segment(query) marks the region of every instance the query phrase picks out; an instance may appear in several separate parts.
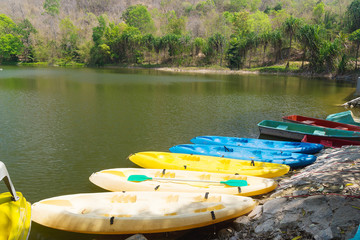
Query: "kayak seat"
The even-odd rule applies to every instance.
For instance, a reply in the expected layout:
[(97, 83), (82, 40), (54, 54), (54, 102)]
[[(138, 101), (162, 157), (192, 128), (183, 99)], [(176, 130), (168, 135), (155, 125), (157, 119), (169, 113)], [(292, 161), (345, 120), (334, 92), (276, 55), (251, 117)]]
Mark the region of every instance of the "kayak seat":
[(279, 125), (275, 128), (282, 130), (287, 130), (288, 128), (288, 126), (284, 125)]
[(319, 135), (324, 136), (325, 135), (325, 131), (318, 130), (314, 130), (313, 134), (315, 135)]
[(198, 196), (193, 199), (193, 202), (209, 202), (214, 203), (221, 202), (222, 199), (221, 196), (211, 196), (207, 198), (203, 198), (205, 197), (202, 195), (200, 196)]
[(175, 178), (175, 173), (173, 172), (167, 172), (164, 174), (163, 175), (163, 171), (159, 171), (155, 173), (155, 177), (159, 177), (170, 178)]
[(179, 200), (179, 195), (172, 195), (172, 194), (168, 196), (166, 200), (167, 204), (168, 203), (178, 202)]
[(194, 210), (195, 213), (208, 212), (219, 210), (223, 209), (224, 207), (225, 209), (225, 206), (221, 204), (217, 205), (212, 207), (202, 208)]
[(124, 195), (115, 195), (111, 200), (112, 203), (135, 203), (137, 200), (137, 196), (135, 195), (130, 194), (126, 194)]
[(210, 180), (211, 175), (209, 174), (203, 174), (199, 176), (200, 180)]

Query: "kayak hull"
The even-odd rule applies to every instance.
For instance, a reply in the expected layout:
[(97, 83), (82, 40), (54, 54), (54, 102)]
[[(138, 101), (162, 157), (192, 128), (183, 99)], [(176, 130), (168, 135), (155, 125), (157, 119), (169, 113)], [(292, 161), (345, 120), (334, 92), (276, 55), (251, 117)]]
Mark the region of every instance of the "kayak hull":
[(300, 167), (305, 166), (311, 164), (316, 161), (316, 156), (307, 154), (297, 153), (278, 151), (268, 150), (264, 150), (252, 148), (248, 148), (229, 146), (212, 145), (198, 144), (183, 144), (171, 147), (169, 150), (174, 153), (192, 154), (203, 155), (236, 159), (245, 160), (251, 160), (263, 162), (283, 164), (289, 165), (291, 167)]
[(227, 137), (223, 136), (199, 136), (189, 140), (193, 143), (198, 144), (217, 145), (230, 146), (234, 146), (252, 148), (269, 150), (286, 151), (311, 154), (316, 153), (322, 150), (323, 146), (319, 144), (306, 143), (285, 141), (280, 141), (260, 139), (248, 138)]
[(180, 170), (199, 171), (203, 171), (219, 173), (237, 174), (269, 178), (281, 176), (285, 174), (289, 171), (290, 167), (282, 164), (259, 162), (247, 160), (243, 160), (224, 158), (209, 156), (198, 155), (182, 154), (162, 152), (141, 152), (129, 156), (129, 160), (140, 166), (145, 168), (168, 169)]
[(256, 201), (248, 197), (220, 194), (179, 193), (157, 192), (110, 192), (108, 193), (93, 193), (68, 195), (45, 199), (33, 204), (33, 221), (48, 227), (73, 232), (96, 234), (125, 234), (165, 232), (183, 230), (205, 226), (237, 217), (249, 212), (257, 205)]
[(325, 138), (339, 138), (343, 139), (356, 141), (360, 141), (360, 132), (349, 131), (337, 129), (326, 128), (308, 125), (287, 122), (283, 122), (268, 120), (264, 120), (258, 124), (259, 129), (261, 134), (269, 135), (291, 139), (301, 141), (305, 135), (319, 135)]
[(315, 118), (307, 117), (299, 115), (292, 115), (288, 116), (284, 116), (282, 119), (286, 122), (290, 122), (302, 124), (317, 126), (321, 127), (338, 129), (342, 130), (355, 131), (359, 132), (360, 130), (360, 126), (357, 126), (338, 122), (326, 120)]
[(26, 240), (29, 236), (31, 225), (31, 204), (28, 202), (26, 200), (20, 192), (15, 192), (19, 198), (17, 201), (14, 201), (12, 196), (10, 192), (6, 192), (1, 194), (0, 195), (0, 240)]
[[(267, 193), (275, 189), (277, 185), (276, 181), (266, 178), (255, 177), (243, 175), (227, 174), (179, 170), (127, 168), (116, 168), (114, 169), (107, 169), (92, 174), (89, 178), (91, 182), (100, 187), (112, 191), (154, 191), (177, 192), (216, 193), (237, 195), (244, 196), (253, 196)], [(151, 180), (139, 182), (134, 182), (126, 180), (132, 175), (145, 175), (152, 178), (186, 179), (187, 181), (155, 180)], [(249, 186), (236, 187), (238, 186), (230, 186), (219, 183), (195, 182), (191, 182), (191, 180), (200, 181), (218, 181), (216, 182), (231, 180), (231, 179), (240, 180), (246, 180)]]
[(306, 134), (302, 140), (302, 142), (317, 143), (321, 144), (325, 147), (332, 148), (339, 148), (343, 146), (350, 145), (360, 145), (360, 141), (353, 141), (341, 139), (331, 138), (324, 138), (320, 136), (307, 135)]

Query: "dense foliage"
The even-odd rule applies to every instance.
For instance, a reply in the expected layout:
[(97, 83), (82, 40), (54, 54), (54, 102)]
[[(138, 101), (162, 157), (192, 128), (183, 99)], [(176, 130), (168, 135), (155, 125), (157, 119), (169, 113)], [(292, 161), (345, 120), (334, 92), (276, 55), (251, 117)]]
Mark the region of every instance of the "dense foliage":
[[(228, 0), (224, 1), (212, 0), (195, 1), (161, 0), (157, 6), (141, 4), (135, 0), (133, 5), (121, 5), (122, 9), (111, 0), (99, 2), (95, 0), (86, 1), (78, 0), (71, 2), (64, 0), (42, 0), (41, 24), (33, 15), (24, 13), (20, 5), (22, 17), (6, 13), (0, 14), (0, 63), (19, 62), (45, 62), (58, 65), (79, 64), (102, 66), (106, 64), (128, 65), (173, 66), (218, 66), (239, 69), (287, 63), (286, 68), (288, 70), (290, 61), (301, 61), (303, 71), (329, 73), (357, 70), (360, 44), (360, 0), (344, 1), (287, 0), (282, 1), (258, 0)], [(71, 14), (74, 2), (79, 13), (77, 16)], [(17, 8), (15, 2), (12, 8)], [(119, 14), (113, 14), (116, 10)]]

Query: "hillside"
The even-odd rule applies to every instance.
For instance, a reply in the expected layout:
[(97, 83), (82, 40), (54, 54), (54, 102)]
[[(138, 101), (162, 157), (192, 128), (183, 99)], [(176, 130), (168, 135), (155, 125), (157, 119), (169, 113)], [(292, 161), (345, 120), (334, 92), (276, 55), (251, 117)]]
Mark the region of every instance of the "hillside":
[[(215, 66), (236, 69), (259, 67), (287, 63), (284, 71), (297, 71), (335, 73), (343, 73), (349, 70), (356, 70), (360, 38), (360, 14), (360, 0), (223, 0), (191, 0), (187, 1), (175, 0), (35, 0), (2, 0), (0, 4), (0, 28), (4, 30), (0, 34), (0, 40), (3, 46), (0, 50), (0, 63), (9, 62), (43, 62), (57, 65), (78, 64), (98, 65), (111, 64), (123, 65), (146, 64), (152, 66)], [(301, 62), (294, 68), (290, 68), (289, 60)]]

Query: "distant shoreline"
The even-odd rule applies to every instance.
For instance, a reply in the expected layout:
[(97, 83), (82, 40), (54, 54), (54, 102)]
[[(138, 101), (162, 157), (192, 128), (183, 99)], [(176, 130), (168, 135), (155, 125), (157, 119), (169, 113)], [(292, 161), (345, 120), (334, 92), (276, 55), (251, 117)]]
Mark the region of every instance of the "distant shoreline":
[[(222, 68), (190, 67), (164, 67), (133, 65), (134, 66), (111, 65), (105, 65), (98, 68), (103, 68), (114, 69), (118, 68), (131, 69), (148, 69), (166, 72), (183, 73), (208, 74), (236, 75), (271, 75), (294, 76), (314, 78), (322, 78), (339, 80), (355, 82), (360, 76), (360, 71), (354, 72), (349, 72), (343, 75), (338, 75), (331, 73), (313, 73), (306, 71), (296, 71), (290, 70), (286, 71), (280, 66), (271, 66), (267, 69), (266, 67), (259, 70), (233, 70), (226, 68)], [(48, 63), (42, 62), (43, 63), (29, 64), (18, 64), (18, 66), (49, 67)], [(77, 66), (68, 65), (66, 66), (52, 65), (51, 67), (86, 67), (93, 68), (93, 67), (81, 65)], [(271, 69), (271, 67), (275, 67), (275, 69)]]
[(218, 69), (200, 68), (202, 67), (148, 67), (150, 68), (144, 67), (133, 67), (111, 66), (104, 66), (104, 68), (132, 68), (147, 69), (151, 69), (166, 72), (194, 73), (199, 74), (213, 74), (236, 75), (245, 75), (249, 74), (258, 75), (275, 75), (290, 76), (294, 76), (314, 78), (321, 78), (341, 80), (350, 81), (356, 81), (357, 78), (360, 77), (360, 72), (356, 74), (357, 73), (349, 73), (345, 75), (335, 75), (331, 73), (323, 74), (316, 74), (308, 72), (303, 72), (285, 71), (287, 72), (279, 71), (275, 71), (243, 70)]

